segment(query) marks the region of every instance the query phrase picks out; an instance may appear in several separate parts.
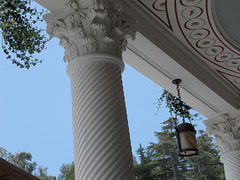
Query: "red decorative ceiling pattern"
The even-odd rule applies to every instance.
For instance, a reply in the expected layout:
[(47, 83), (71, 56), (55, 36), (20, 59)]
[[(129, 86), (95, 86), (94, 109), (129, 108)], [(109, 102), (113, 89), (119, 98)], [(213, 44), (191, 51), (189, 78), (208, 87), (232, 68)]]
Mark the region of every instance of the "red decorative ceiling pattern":
[[(193, 50), (202, 60), (206, 61), (213, 70), (219, 74), (226, 80), (235, 88), (240, 91), (240, 53), (225, 41), (218, 31), (215, 25), (211, 12), (211, 0), (174, 0), (174, 7), (169, 7), (167, 1), (155, 0), (138, 0), (146, 9), (150, 13), (154, 16), (157, 16), (160, 21), (158, 22), (162, 23), (171, 29), (176, 36), (177, 39), (180, 33), (182, 35), (181, 40)], [(171, 22), (169, 20), (168, 9), (175, 13), (175, 17), (176, 19)], [(163, 8), (161, 13), (156, 13), (160, 11), (160, 5), (165, 2), (165, 8)], [(173, 26), (170, 24), (174, 24), (175, 23), (178, 25)], [(175, 29), (171, 28), (175, 26)]]

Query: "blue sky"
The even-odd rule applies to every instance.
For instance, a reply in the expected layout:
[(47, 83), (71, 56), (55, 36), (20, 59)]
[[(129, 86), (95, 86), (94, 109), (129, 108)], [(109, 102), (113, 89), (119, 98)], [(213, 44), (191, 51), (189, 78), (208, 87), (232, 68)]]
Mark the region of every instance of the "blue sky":
[[(5, 60), (4, 54), (0, 51), (0, 120), (1, 124), (0, 129), (0, 147), (6, 148), (9, 152), (13, 153), (25, 151), (32, 153), (34, 161), (41, 165), (48, 167), (48, 174), (57, 176), (59, 172), (60, 166), (64, 163), (71, 163), (73, 160), (72, 120), (71, 109), (71, 97), (70, 80), (65, 72), (67, 64), (63, 62), (64, 50), (58, 45), (60, 40), (54, 39), (47, 43), (47, 49), (37, 56), (43, 59), (43, 63), (37, 65), (29, 70), (19, 68), (12, 64), (9, 60)], [(123, 74), (123, 83), (127, 109), (133, 153), (135, 155), (140, 142), (145, 147), (151, 142), (155, 142), (154, 131), (160, 131), (161, 127), (160, 123), (169, 118), (170, 115), (167, 109), (163, 107), (156, 116), (157, 109), (154, 104), (161, 93), (161, 88), (153, 82), (136, 71), (127, 65)], [(200, 124), (200, 128), (205, 129), (200, 121), (196, 121)]]

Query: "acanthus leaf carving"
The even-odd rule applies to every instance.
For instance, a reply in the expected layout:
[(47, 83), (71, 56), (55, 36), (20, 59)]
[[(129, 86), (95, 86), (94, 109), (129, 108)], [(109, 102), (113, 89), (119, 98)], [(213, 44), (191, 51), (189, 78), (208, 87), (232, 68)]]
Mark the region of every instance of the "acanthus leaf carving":
[(63, 38), (62, 38), (59, 44), (64, 47), (65, 51), (64, 62), (70, 62), (71, 58), (76, 58), (78, 54), (78, 49), (75, 44), (68, 42), (67, 39)]
[(51, 38), (56, 37), (60, 39), (60, 44), (65, 48), (65, 54), (64, 61), (68, 62), (75, 58), (79, 56), (96, 53), (105, 53), (113, 55), (122, 58), (122, 52), (126, 50), (127, 44), (127, 38), (131, 38), (134, 39), (136, 31), (135, 28), (135, 22), (131, 24), (121, 16), (122, 12), (122, 5), (119, 3), (113, 3), (109, 1), (103, 0), (93, 0), (91, 4), (87, 10), (79, 10), (80, 8), (76, 0), (70, 0), (66, 5), (67, 9), (71, 9), (69, 13), (64, 12), (64, 15), (59, 15), (62, 17), (67, 16), (64, 18), (58, 19), (57, 17), (53, 18), (54, 13), (50, 13), (50, 15), (45, 16), (45, 19), (48, 24), (47, 31)]
[(90, 37), (88, 38), (86, 38), (82, 39), (82, 40), (79, 44), (79, 48), (82, 54), (82, 55), (95, 53), (97, 49), (97, 44), (95, 39)]
[(66, 3), (66, 7), (67, 7), (71, 10), (76, 11), (78, 8), (78, 3), (74, 0), (70, 0)]
[(218, 117), (222, 120), (220, 122), (212, 124), (208, 124), (207, 127), (206, 132), (210, 135), (216, 136), (215, 137), (216, 143), (218, 146), (222, 154), (224, 154), (228, 152), (236, 150), (240, 150), (240, 114), (239, 114), (234, 118), (229, 118), (227, 114), (225, 114), (223, 115), (225, 116), (221, 115)]

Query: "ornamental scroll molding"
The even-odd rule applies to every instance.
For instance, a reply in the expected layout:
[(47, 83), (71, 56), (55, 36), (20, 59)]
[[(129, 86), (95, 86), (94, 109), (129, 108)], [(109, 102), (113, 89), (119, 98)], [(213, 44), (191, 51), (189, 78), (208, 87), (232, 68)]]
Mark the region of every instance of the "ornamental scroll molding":
[(212, 124), (209, 124), (205, 123), (207, 126), (206, 132), (210, 135), (211, 135), (215, 136), (216, 144), (218, 145), (220, 152), (221, 150), (222, 155), (228, 152), (236, 150), (240, 150), (240, 114), (239, 114), (234, 118), (229, 117), (229, 115), (227, 114), (223, 114), (219, 116), (219, 122), (216, 122)]
[(136, 30), (135, 27), (136, 21), (123, 14), (123, 6), (118, 2), (112, 2), (105, 0), (92, 0), (88, 9), (81, 9), (77, 1), (73, 0), (69, 0), (64, 10), (57, 12), (50, 13), (45, 15), (44, 18), (47, 23), (47, 31), (51, 38), (56, 37), (60, 39), (60, 45), (64, 47), (65, 51), (64, 62), (70, 62), (71, 60), (84, 55), (96, 53), (104, 53), (116, 56), (122, 59), (122, 52), (126, 50), (127, 44), (127, 38), (135, 39)]

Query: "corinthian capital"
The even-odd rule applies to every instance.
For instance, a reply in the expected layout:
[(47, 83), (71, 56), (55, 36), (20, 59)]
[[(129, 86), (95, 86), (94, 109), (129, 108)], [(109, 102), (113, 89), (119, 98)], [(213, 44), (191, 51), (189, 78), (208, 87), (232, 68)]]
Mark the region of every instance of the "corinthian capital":
[(210, 135), (216, 136), (215, 137), (216, 143), (218, 146), (222, 154), (237, 150), (240, 150), (240, 113), (238, 110), (238, 113), (232, 114), (223, 114), (221, 115), (217, 118), (210, 119), (206, 121), (204, 121), (204, 123), (207, 127), (206, 132)]
[(76, 0), (69, 0), (64, 10), (50, 13), (45, 15), (44, 18), (47, 23), (47, 31), (51, 38), (56, 37), (60, 39), (60, 45), (64, 47), (65, 53), (64, 61), (68, 62), (77, 57), (84, 55), (96, 53), (104, 53), (116, 56), (121, 58), (123, 50), (125, 50), (127, 45), (127, 38), (131, 38), (134, 39), (136, 30), (135, 29), (135, 21), (131, 19), (123, 13), (123, 9), (121, 4), (115, 1), (114, 2), (105, 0), (92, 0), (90, 4), (87, 9), (82, 9)]

